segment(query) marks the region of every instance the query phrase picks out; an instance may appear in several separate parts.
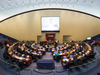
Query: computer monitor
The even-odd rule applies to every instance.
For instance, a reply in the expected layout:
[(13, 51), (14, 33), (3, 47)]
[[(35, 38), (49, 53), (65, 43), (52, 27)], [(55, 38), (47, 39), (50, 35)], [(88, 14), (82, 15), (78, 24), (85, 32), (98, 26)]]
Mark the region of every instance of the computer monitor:
[(62, 48), (60, 45), (60, 50)]
[(55, 55), (57, 52), (54, 52)]
[(39, 51), (38, 54), (41, 54), (41, 51)]
[(20, 53), (18, 53), (18, 56), (20, 56)]
[(62, 53), (62, 51), (59, 52)]
[(70, 49), (67, 50), (70, 51)]
[(55, 48), (52, 48), (52, 50), (55, 50)]
[(36, 51), (33, 52), (36, 53)]
[(57, 50), (59, 50), (59, 48), (57, 46)]
[(29, 59), (29, 55), (28, 54), (26, 58)]
[(64, 50), (64, 52), (65, 54), (66, 50)]
[(31, 52), (33, 51), (31, 50), (30, 50)]
[(42, 49), (45, 50), (45, 48)]
[(70, 58), (72, 58), (72, 55), (70, 55)]
[(24, 54), (22, 54), (22, 57), (24, 57)]
[(81, 52), (79, 52), (79, 55), (81, 55)]
[(67, 59), (66, 55), (65, 57), (64, 55), (63, 59)]

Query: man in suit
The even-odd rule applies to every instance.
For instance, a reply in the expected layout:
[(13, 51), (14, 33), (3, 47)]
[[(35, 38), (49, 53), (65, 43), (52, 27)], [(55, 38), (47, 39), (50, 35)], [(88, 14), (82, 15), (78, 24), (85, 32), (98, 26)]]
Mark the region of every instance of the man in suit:
[(73, 57), (75, 65), (77, 65), (77, 60), (78, 54), (75, 53), (74, 57)]
[(55, 38), (55, 49), (57, 47), (58, 43), (58, 42)]
[(3, 47), (2, 41), (0, 39), (0, 47)]

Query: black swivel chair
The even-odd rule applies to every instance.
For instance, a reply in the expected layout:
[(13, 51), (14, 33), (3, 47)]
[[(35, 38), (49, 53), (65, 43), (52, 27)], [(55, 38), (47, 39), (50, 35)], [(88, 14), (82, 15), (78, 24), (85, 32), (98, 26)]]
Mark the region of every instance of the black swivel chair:
[(59, 56), (58, 54), (57, 58), (54, 59), (58, 62), (59, 62), (61, 58), (60, 54)]

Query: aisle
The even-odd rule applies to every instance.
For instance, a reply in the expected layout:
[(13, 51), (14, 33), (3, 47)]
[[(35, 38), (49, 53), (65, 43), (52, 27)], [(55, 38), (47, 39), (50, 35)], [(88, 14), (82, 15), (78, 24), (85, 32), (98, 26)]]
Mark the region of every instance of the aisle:
[(42, 56), (44, 57), (41, 59), (53, 59), (53, 57), (51, 53), (52, 52), (46, 52), (46, 54)]

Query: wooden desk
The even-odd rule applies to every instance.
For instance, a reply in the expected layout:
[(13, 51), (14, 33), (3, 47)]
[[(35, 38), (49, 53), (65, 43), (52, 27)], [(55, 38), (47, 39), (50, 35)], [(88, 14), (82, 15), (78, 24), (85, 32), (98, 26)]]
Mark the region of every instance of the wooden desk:
[(28, 66), (32, 64), (32, 58), (31, 57), (28, 59), (24, 57), (20, 56), (17, 55), (12, 52), (13, 48), (14, 45), (17, 45), (15, 44), (13, 44), (13, 45), (9, 47), (8, 51), (9, 55), (13, 58), (27, 62), (27, 64)]

